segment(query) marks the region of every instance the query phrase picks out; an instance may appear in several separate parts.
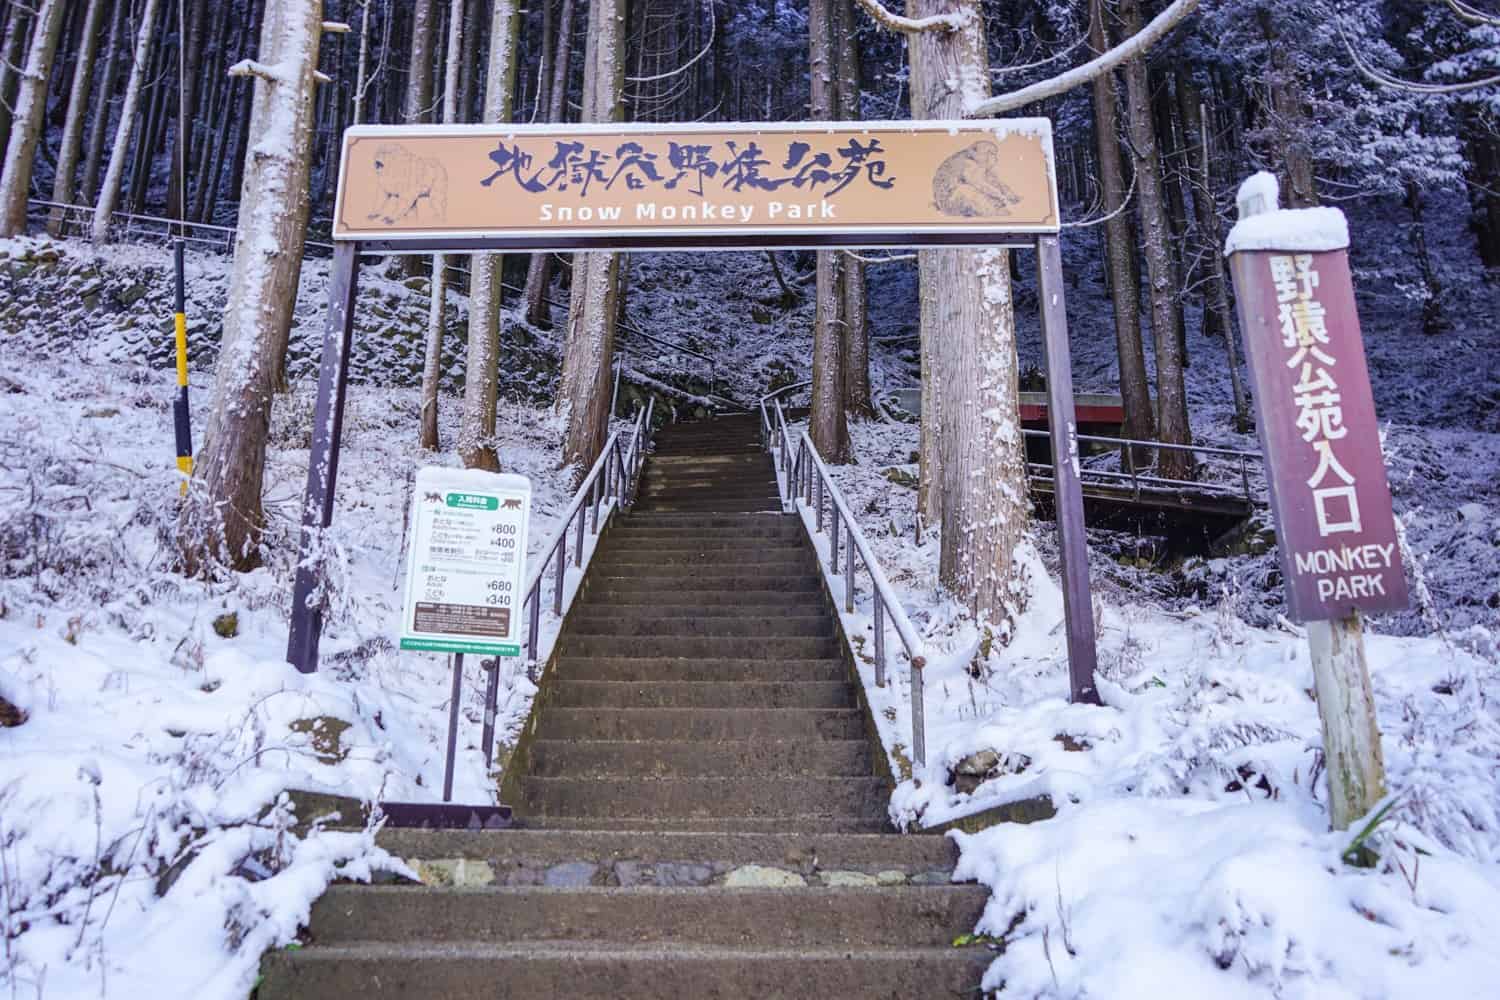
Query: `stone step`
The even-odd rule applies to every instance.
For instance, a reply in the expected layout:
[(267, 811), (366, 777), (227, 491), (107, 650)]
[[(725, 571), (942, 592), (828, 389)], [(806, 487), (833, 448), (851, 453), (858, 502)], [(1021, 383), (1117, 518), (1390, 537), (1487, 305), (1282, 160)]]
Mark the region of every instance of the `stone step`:
[[(619, 620), (644, 617), (689, 620), (732, 618), (738, 619), (823, 617), (832, 620), (822, 599), (804, 595), (801, 601), (788, 600), (778, 603), (720, 603), (666, 604), (635, 601), (618, 602), (584, 599), (577, 606), (577, 619)], [(669, 595), (682, 599), (693, 596), (674, 591)]]
[(576, 634), (569, 630), (559, 639), (559, 655), (573, 656), (692, 657), (751, 659), (827, 659), (839, 656), (841, 651), (837, 640), (831, 636), (634, 636), (624, 639), (616, 636)]
[(708, 536), (686, 536), (667, 533), (653, 536), (628, 535), (610, 531), (601, 542), (598, 551), (599, 556), (617, 553), (650, 552), (666, 557), (697, 555), (731, 559), (760, 552), (797, 552), (807, 549), (807, 540), (799, 535), (731, 537), (722, 535)]
[(666, 863), (709, 866), (720, 869), (753, 865), (775, 867), (807, 873), (812, 869), (874, 873), (894, 870), (912, 876), (951, 871), (959, 856), (956, 844), (947, 837), (927, 835), (820, 833), (736, 833), (651, 831), (649, 837), (632, 830), (539, 830), (467, 831), (385, 827), (377, 835), (377, 845), (405, 860), (464, 859), (490, 862), (494, 865), (546, 867), (566, 863), (583, 863), (603, 867), (622, 861), (643, 865)]
[(636, 612), (625, 613), (602, 611), (574, 615), (568, 622), (569, 635), (577, 637), (596, 635), (616, 637), (700, 637), (718, 639), (729, 637), (755, 637), (832, 636), (834, 632), (833, 618), (825, 612), (799, 616), (784, 615), (764, 616), (722, 614), (716, 617), (668, 617), (655, 615), (649, 608)]
[(590, 657), (559, 657), (557, 669), (559, 679), (628, 682), (718, 682), (843, 681), (849, 679), (848, 669), (842, 660), (836, 658), (771, 660), (751, 659), (661, 658), (606, 656)]
[(627, 709), (550, 707), (540, 715), (537, 732), (538, 739), (569, 740), (677, 741), (804, 740), (802, 741), (868, 739), (861, 713), (853, 709), (679, 709), (667, 708)]
[(804, 609), (808, 612), (825, 610), (825, 606), (815, 587), (805, 591), (777, 591), (699, 590), (686, 594), (678, 590), (631, 590), (611, 589), (600, 586), (587, 589), (580, 601), (579, 608), (617, 608), (654, 606), (661, 615), (696, 614), (715, 615), (727, 607), (760, 609), (764, 613), (778, 613), (782, 610)]
[(779, 501), (780, 494), (774, 482), (749, 482), (737, 481), (720, 483), (656, 483), (643, 486), (638, 493), (636, 503), (641, 504), (724, 502), (747, 502), (769, 500)]
[(715, 534), (742, 533), (757, 528), (797, 533), (803, 530), (798, 518), (785, 514), (702, 514), (654, 513), (633, 511), (619, 521), (619, 530), (648, 529), (664, 529), (676, 532), (690, 531)]
[(658, 452), (650, 455), (646, 467), (651, 472), (673, 473), (678, 470), (760, 469), (765, 468), (774, 468), (774, 459), (767, 453), (753, 454), (734, 453), (721, 455), (674, 455)]
[(537, 831), (632, 831), (653, 836), (663, 833), (686, 832), (725, 834), (801, 834), (808, 835), (853, 834), (864, 835), (893, 833), (887, 817), (873, 818), (813, 816), (735, 817), (691, 818), (669, 817), (559, 817), (516, 815), (512, 818), (514, 828)]
[(776, 579), (792, 575), (816, 575), (815, 558), (810, 550), (776, 550), (760, 561), (746, 562), (730, 566), (718, 563), (682, 562), (662, 562), (650, 559), (647, 554), (609, 555), (601, 556), (599, 567), (605, 578), (620, 576), (717, 580), (726, 578), (742, 578), (754, 576)]
[(558, 741), (536, 740), (531, 749), (530, 773), (536, 777), (598, 776), (729, 777), (748, 774), (824, 776), (870, 776), (873, 772), (871, 753), (867, 740), (788, 742), (741, 741), (727, 742)]
[(524, 800), (515, 806), (527, 815), (696, 818), (733, 817), (772, 817), (781, 815), (876, 818), (886, 815), (889, 786), (877, 777), (655, 777), (611, 776), (607, 778), (587, 777), (523, 777), (520, 781)]
[(638, 708), (846, 708), (855, 706), (853, 689), (847, 680), (831, 681), (759, 682), (743, 680), (678, 682), (657, 680), (631, 682), (583, 680), (559, 677), (552, 704), (567, 707)]
[(782, 506), (778, 500), (682, 500), (662, 501), (647, 499), (638, 502), (637, 509), (647, 513), (677, 513), (696, 514), (719, 513), (731, 514), (736, 513), (766, 513), (779, 512)]
[(725, 562), (732, 565), (767, 564), (788, 565), (802, 563), (815, 565), (813, 551), (806, 544), (791, 540), (781, 541), (759, 540), (762, 545), (748, 544), (717, 549), (705, 549), (693, 546), (666, 547), (647, 544), (606, 544), (597, 551), (595, 557), (601, 564), (628, 565), (648, 563), (691, 566), (714, 564), (720, 569)]
[(313, 907), (309, 927), (319, 947), (356, 942), (412, 943), (449, 941), (538, 942), (739, 946), (753, 948), (950, 946), (954, 937), (973, 930), (989, 897), (988, 888), (976, 885), (895, 886), (883, 889), (834, 887), (780, 888), (682, 887), (585, 888), (513, 887), (439, 888), (335, 884)]
[(769, 951), (707, 947), (581, 947), (566, 943), (547, 946), (457, 942), (416, 944), (362, 943), (274, 952), (263, 961), (259, 1000), (367, 1000), (371, 997), (458, 1000), (493, 1000), (550, 997), (591, 998), (714, 998), (753, 997), (764, 1000), (817, 997), (902, 998), (972, 998), (994, 953), (980, 948), (905, 948), (901, 949), (821, 948)]
[(764, 572), (754, 568), (743, 571), (720, 567), (717, 571), (688, 574), (650, 575), (633, 573), (634, 567), (612, 567), (602, 565), (590, 572), (588, 596), (599, 595), (612, 599), (621, 595), (645, 593), (656, 597), (664, 603), (676, 603), (690, 594), (695, 601), (707, 594), (736, 594), (759, 595), (771, 589), (784, 593), (820, 594), (823, 590), (821, 578), (813, 572), (789, 574), (779, 567)]
[(799, 522), (774, 514), (768, 517), (756, 516), (756, 523), (715, 527), (681, 526), (636, 526), (645, 522), (639, 520), (652, 515), (637, 512), (616, 518), (606, 537), (610, 541), (621, 544), (645, 544), (658, 543), (687, 545), (729, 545), (759, 541), (778, 544), (804, 544), (807, 535)]

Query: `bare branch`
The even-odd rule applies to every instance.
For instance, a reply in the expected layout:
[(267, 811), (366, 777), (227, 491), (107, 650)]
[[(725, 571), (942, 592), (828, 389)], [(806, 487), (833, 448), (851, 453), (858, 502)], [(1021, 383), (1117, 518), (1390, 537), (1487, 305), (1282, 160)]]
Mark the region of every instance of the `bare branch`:
[(705, 5), (708, 9), (709, 17), (710, 34), (707, 42), (699, 53), (673, 70), (653, 76), (636, 77), (628, 76), (624, 79), (630, 83), (646, 83), (666, 79), (682, 73), (709, 54), (714, 43), (717, 20), (709, 3), (705, 0)]
[(1179, 23), (1199, 5), (1200, 0), (1176, 0), (1147, 24), (1141, 31), (1087, 63), (1051, 78), (1009, 93), (998, 95), (969, 108), (969, 117), (996, 115), (1060, 94), (1089, 82), (1111, 71), (1123, 62), (1141, 55)]
[(1492, 26), (1500, 26), (1500, 17), (1493, 16), (1466, 3), (1461, 0), (1445, 0), (1446, 4), (1462, 20), (1472, 24)]
[(251, 59), (246, 59), (231, 66), (228, 72), (231, 77), (247, 77), (252, 76), (259, 77), (271, 83), (281, 83), (286, 81), (278, 67), (270, 66)]
[(878, 0), (857, 0), (858, 4), (881, 26), (896, 33), (919, 33), (929, 31), (952, 31), (960, 29), (963, 25), (965, 15), (957, 13), (930, 16), (925, 18), (915, 19), (895, 14), (888, 9)]
[(1362, 76), (1382, 87), (1427, 95), (1435, 95), (1465, 92), (1500, 83), (1500, 75), (1452, 84), (1431, 84), (1402, 80), (1372, 66), (1363, 60), (1346, 33), (1341, 19), (1335, 18), (1335, 25), (1342, 43), (1354, 66)]

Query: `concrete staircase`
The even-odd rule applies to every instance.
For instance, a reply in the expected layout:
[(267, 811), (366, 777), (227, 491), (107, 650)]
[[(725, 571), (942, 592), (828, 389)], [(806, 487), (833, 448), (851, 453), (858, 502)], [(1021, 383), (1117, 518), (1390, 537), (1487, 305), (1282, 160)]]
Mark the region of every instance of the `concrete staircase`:
[(608, 529), (560, 640), (554, 676), (544, 682), (533, 730), (524, 737), (508, 770), (503, 799), (515, 806), (517, 829), (502, 832), (386, 831), (381, 843), (416, 867), (426, 885), (335, 886), (314, 906), (308, 947), (267, 956), (260, 998), (428, 997), (958, 997), (975, 995), (990, 952), (951, 944), (978, 920), (988, 895), (982, 887), (950, 884), (954, 847), (944, 838), (888, 834), (889, 774), (840, 644), (813, 552), (797, 519), (781, 514), (772, 465), (760, 448), (755, 418), (722, 418), (663, 430), (644, 473), (639, 502)]

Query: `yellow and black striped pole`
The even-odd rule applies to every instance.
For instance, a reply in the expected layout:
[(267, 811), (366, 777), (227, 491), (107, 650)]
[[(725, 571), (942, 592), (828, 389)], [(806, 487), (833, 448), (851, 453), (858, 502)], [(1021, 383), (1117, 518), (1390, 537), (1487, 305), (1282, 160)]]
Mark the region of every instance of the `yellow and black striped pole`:
[(184, 477), (180, 491), (185, 495), (188, 487), (187, 477), (191, 476), (193, 469), (193, 456), (188, 391), (188, 348), (185, 309), (184, 240), (178, 239), (174, 246), (175, 280), (175, 335), (176, 369), (178, 391), (174, 406), (174, 413), (177, 465)]

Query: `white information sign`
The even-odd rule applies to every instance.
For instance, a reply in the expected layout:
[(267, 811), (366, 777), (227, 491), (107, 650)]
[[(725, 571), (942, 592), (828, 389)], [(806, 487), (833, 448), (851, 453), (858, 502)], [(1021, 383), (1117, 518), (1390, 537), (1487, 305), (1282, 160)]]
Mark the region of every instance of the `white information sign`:
[(506, 656), (520, 656), (524, 575), (531, 500), (530, 480), (523, 476), (427, 466), (417, 472), (410, 522), (412, 543), (406, 583), (400, 648), (405, 649)]

